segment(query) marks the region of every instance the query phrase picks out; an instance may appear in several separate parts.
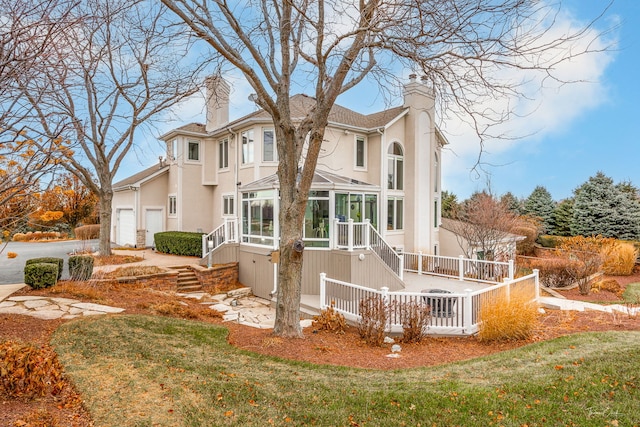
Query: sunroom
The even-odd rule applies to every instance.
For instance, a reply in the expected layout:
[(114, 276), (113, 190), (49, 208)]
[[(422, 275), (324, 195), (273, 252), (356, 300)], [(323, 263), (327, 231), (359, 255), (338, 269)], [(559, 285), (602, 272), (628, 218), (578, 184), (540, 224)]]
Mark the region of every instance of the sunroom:
[[(317, 170), (314, 175), (305, 213), (302, 235), (306, 248), (330, 248), (338, 223), (368, 223), (376, 229), (379, 224), (379, 201), (380, 187), (325, 171)], [(277, 236), (279, 236), (278, 211), (279, 206), (278, 202), (279, 182), (276, 174), (241, 187), (241, 209), (239, 241), (245, 244), (265, 246), (278, 248)]]

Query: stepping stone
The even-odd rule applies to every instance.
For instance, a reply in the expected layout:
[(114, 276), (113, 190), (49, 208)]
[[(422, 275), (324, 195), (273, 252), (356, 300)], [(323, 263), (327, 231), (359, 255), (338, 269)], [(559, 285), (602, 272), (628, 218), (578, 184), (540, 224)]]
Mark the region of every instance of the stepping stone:
[(92, 303), (75, 303), (71, 306), (85, 310), (92, 311), (96, 311), (104, 313), (119, 313), (125, 310), (122, 308), (113, 307)]
[(7, 314), (29, 314), (30, 310), (27, 309), (20, 305), (16, 305), (16, 306), (5, 307), (1, 307), (0, 309), (0, 313)]
[(78, 300), (66, 298), (61, 298), (58, 297), (54, 298), (50, 298), (51, 300), (52, 301), (60, 305), (70, 305), (75, 303), (79, 303), (80, 301)]
[(17, 305), (17, 302), (9, 301), (1, 301), (0, 304), (0, 308), (8, 307), (12, 307)]
[(86, 316), (105, 315), (106, 313), (107, 312), (99, 311), (86, 310), (81, 313), (85, 316)]
[(232, 310), (233, 309), (229, 306), (224, 304), (215, 304), (208, 307), (219, 312), (224, 313), (225, 313)]
[(42, 310), (38, 311), (29, 311), (28, 315), (33, 317), (45, 320), (51, 320), (60, 318), (66, 313), (59, 311), (61, 310)]
[(301, 328), (306, 328), (312, 326), (313, 319), (301, 319), (300, 322)]
[(248, 287), (244, 287), (227, 292), (227, 296), (231, 298), (238, 298), (250, 296), (252, 294), (252, 290)]
[(6, 299), (6, 300), (11, 301), (23, 302), (25, 301), (40, 300), (45, 298), (47, 297), (37, 296), (14, 296)]
[(39, 307), (42, 307), (52, 305), (50, 301), (46, 299), (39, 299), (37, 300), (27, 300), (23, 302), (23, 304), (26, 308), (35, 309)]
[(228, 312), (223, 315), (223, 321), (237, 321), (239, 318), (239, 313), (235, 312)]
[(52, 304), (47, 304), (49, 305), (41, 306), (33, 308), (34, 311), (53, 311), (51, 310), (61, 311), (58, 305)]

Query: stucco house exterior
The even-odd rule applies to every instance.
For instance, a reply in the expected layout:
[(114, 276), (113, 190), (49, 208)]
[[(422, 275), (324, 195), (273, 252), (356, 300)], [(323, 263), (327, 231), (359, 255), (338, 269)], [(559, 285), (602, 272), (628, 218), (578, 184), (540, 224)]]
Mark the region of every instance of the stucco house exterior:
[[(441, 166), (441, 150), (447, 142), (435, 125), (433, 91), (413, 75), (405, 86), (403, 105), (370, 114), (362, 114), (338, 105), (332, 108), (307, 208), (303, 233), (305, 253), (303, 293), (317, 293), (317, 276), (322, 271), (336, 278), (378, 287), (382, 282), (392, 290), (403, 288), (402, 273), (385, 260), (388, 247), (396, 253), (409, 252), (442, 255), (440, 226)], [(230, 87), (220, 77), (207, 79), (207, 124), (187, 124), (160, 136), (167, 146), (166, 155), (156, 165), (114, 184), (112, 241), (120, 245), (153, 246), (153, 233), (169, 230), (192, 231), (207, 234), (215, 230), (208, 238), (212, 243), (214, 262), (240, 261), (240, 282), (252, 287), (255, 295), (269, 297), (277, 284), (277, 265), (270, 262), (270, 253), (278, 247), (278, 182), (276, 174), (278, 161), (272, 120), (262, 109), (229, 122)], [(302, 116), (312, 105), (313, 99), (305, 95), (294, 95), (290, 101), (292, 114)], [(370, 236), (377, 240), (371, 245)]]

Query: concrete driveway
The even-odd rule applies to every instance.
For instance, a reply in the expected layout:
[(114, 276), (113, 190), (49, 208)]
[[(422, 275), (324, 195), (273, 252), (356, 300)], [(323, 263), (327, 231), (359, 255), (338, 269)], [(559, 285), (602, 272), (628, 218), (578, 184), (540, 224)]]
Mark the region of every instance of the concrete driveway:
[[(71, 240), (69, 241), (43, 242), (9, 242), (7, 246), (0, 256), (0, 285), (23, 283), (24, 279), (24, 267), (27, 260), (32, 258), (47, 257), (52, 257), (63, 258), (65, 261), (65, 267), (61, 278), (68, 278), (68, 273), (67, 262), (69, 255), (77, 251), (89, 250), (96, 251), (98, 246), (98, 240), (78, 241), (80, 240)], [(19, 255), (15, 258), (11, 259), (7, 257), (7, 252), (14, 252)]]

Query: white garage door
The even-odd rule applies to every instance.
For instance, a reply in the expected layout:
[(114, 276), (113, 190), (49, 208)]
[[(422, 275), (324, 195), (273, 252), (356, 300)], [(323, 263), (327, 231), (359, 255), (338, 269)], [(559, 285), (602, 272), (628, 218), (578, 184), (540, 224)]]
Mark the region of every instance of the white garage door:
[(134, 213), (133, 209), (119, 209), (117, 216), (117, 239), (116, 243), (119, 245), (126, 245), (135, 246), (136, 240), (135, 241), (136, 233)]

